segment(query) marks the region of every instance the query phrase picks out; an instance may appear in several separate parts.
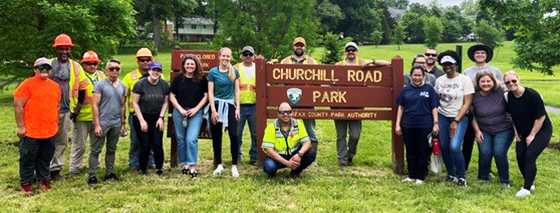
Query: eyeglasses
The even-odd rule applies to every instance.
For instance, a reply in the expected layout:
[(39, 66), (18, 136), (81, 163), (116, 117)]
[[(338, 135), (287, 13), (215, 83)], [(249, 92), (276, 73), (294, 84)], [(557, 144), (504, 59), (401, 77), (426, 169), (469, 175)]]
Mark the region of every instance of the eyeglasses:
[(147, 63), (145, 62), (151, 62), (151, 59), (145, 59), (139, 58), (141, 59), (137, 59), (141, 62)]
[(112, 72), (116, 71), (120, 71), (122, 69), (119, 67), (111, 67), (107, 69)]
[(283, 110), (285, 111), (280, 110), (277, 112), (281, 115), (291, 115), (292, 113), (292, 111), (290, 110)]
[(251, 57), (255, 54), (248, 52), (244, 52), (243, 55), (245, 57)]
[(51, 66), (47, 65), (38, 65), (40, 66), (36, 66), (35, 68), (41, 71), (45, 71), (45, 70), (49, 71), (53, 68)]
[(519, 81), (516, 80), (513, 80), (504, 82), (506, 85), (513, 84), (511, 83), (515, 84)]
[(84, 62), (83, 64), (87, 66), (97, 66), (98, 64), (99, 63), (94, 63)]
[(436, 54), (425, 53), (425, 56), (431, 57), (435, 57), (438, 55)]
[(350, 53), (355, 52), (357, 52), (357, 49), (352, 48), (348, 48), (347, 50), (346, 48), (346, 52)]

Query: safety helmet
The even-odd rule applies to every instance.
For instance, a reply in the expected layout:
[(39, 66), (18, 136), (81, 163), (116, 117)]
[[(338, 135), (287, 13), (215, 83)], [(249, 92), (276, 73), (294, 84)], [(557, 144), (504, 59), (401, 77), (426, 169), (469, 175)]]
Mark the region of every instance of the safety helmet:
[(97, 53), (91, 50), (90, 50), (86, 52), (85, 52), (81, 61), (82, 63), (85, 62), (97, 62), (99, 63), (101, 61), (98, 56)]
[(135, 58), (137, 61), (139, 57), (150, 57), (153, 61), (153, 56), (151, 51), (147, 48), (142, 48), (138, 50), (136, 54)]
[(55, 48), (59, 46), (71, 46), (71, 47), (75, 46), (72, 42), (71, 37), (65, 34), (59, 34), (55, 39), (55, 41), (53, 45), (53, 48)]

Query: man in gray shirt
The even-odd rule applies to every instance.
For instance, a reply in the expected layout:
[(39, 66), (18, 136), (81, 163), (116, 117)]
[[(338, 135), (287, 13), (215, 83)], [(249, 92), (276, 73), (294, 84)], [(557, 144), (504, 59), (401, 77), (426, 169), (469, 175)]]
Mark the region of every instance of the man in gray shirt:
[(104, 181), (113, 179), (119, 180), (118, 176), (114, 173), (114, 168), (115, 154), (120, 133), (126, 131), (125, 122), (125, 114), (126, 110), (125, 106), (127, 89), (122, 81), (118, 77), (121, 71), (121, 66), (118, 60), (111, 59), (107, 64), (106, 69), (106, 78), (96, 84), (93, 91), (93, 108), (94, 132), (96, 137), (92, 143), (90, 149), (88, 175), (89, 173), (88, 184), (96, 184), (98, 181), (96, 175), (99, 165), (99, 157), (106, 140), (107, 144), (105, 160), (106, 172)]

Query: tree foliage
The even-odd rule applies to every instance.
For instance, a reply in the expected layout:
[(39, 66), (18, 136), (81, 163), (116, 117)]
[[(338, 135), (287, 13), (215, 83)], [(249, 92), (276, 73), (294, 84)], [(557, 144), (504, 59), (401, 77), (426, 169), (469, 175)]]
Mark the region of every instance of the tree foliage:
[(343, 0), (333, 0), (333, 2), (340, 7), (344, 15), (344, 19), (340, 23), (336, 32), (342, 32), (345, 37), (350, 37), (354, 38), (356, 42), (370, 41), (369, 35), (375, 30), (381, 30), (381, 17), (382, 13), (377, 10), (377, 2), (368, 0), (355, 0), (351, 1)]
[(393, 33), (394, 37), (395, 44), (397, 44), (398, 48), (399, 51), (400, 49), (400, 44), (401, 46), (404, 42), (405, 36), (405, 27), (403, 23), (401, 22), (399, 22)]
[(491, 25), (485, 20), (481, 20), (478, 27), (475, 28), (475, 33), (477, 37), (477, 41), (481, 43), (485, 44), (493, 48), (495, 48), (501, 46), (504, 40), (504, 32)]
[(319, 24), (313, 12), (315, 8), (315, 0), (297, 0), (275, 1), (246, 0), (242, 1), (220, 0), (210, 0), (208, 7), (214, 8), (218, 23), (220, 32), (213, 41), (213, 45), (217, 47), (227, 46), (233, 50), (235, 59), (239, 59), (239, 52), (243, 46), (250, 45), (254, 47), (257, 54), (261, 54), (268, 59), (276, 59), (287, 56), (291, 50), (291, 45), (294, 38), (300, 36), (305, 38), (308, 46), (312, 46), (317, 43), (318, 34), (317, 33)]
[(49, 0), (12, 0), (8, 1), (0, 1), (0, 40), (2, 44), (0, 48), (0, 58), (4, 61), (0, 65), (0, 74), (8, 83), (28, 77), (31, 72), (33, 61), (40, 56), (52, 57), (56, 55), (52, 47), (55, 38), (58, 34), (65, 33), (71, 37), (75, 46), (71, 53), (71, 58), (80, 59), (83, 53), (88, 50), (95, 50), (103, 60), (107, 59), (117, 52), (118, 45), (128, 39), (134, 38), (135, 33), (132, 3), (128, 0), (75, 0), (71, 1)]
[(330, 32), (328, 32), (324, 37), (323, 41), (323, 45), (325, 49), (325, 51), (322, 57), (321, 62), (323, 64), (334, 64), (337, 62), (341, 61), (343, 53), (344, 53), (344, 46), (346, 42), (352, 40), (348, 37), (342, 40), (338, 38), (342, 37), (341, 36), (341, 34), (334, 34)]
[(428, 18), (426, 18), (425, 22), (426, 24), (424, 28), (424, 30), (426, 37), (426, 46), (429, 48), (435, 48), (442, 39), (443, 25), (440, 19), (434, 16)]
[(517, 57), (513, 59), (513, 63), (518, 67), (523, 69), (534, 70), (549, 74), (553, 74), (552, 67), (560, 65), (560, 40), (560, 16), (558, 12), (560, 8), (560, 1), (556, 0), (542, 0), (538, 1), (518, 0), (480, 0), (481, 7), (486, 8), (494, 13), (496, 20), (499, 20), (507, 29), (516, 28), (514, 50), (517, 54)]
[(425, 41), (424, 22), (425, 20), (422, 15), (415, 12), (407, 11), (403, 16), (400, 21), (403, 26), (404, 24), (405, 30), (404, 28), (405, 33), (408, 37), (406, 38), (409, 42), (414, 43), (424, 43)]
[(373, 44), (377, 47), (382, 42), (383, 38), (383, 32), (379, 31), (375, 30), (377, 31), (372, 32), (371, 35), (372, 39), (371, 39)]
[(321, 28), (324, 35), (328, 32), (332, 32), (336, 30), (340, 21), (344, 19), (344, 15), (341, 10), (339, 6), (334, 4), (329, 0), (322, 0), (318, 1), (317, 9), (315, 11), (315, 16), (319, 18), (321, 24)]

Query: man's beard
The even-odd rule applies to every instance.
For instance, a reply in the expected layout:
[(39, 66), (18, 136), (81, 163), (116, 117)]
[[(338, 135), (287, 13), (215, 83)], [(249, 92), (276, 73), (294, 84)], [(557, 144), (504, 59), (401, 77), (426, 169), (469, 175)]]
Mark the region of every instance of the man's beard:
[(432, 66), (435, 64), (435, 60), (430, 63), (429, 59), (427, 62), (427, 65)]
[(294, 54), (299, 57), (302, 56), (303, 56), (304, 52), (303, 50), (296, 50), (295, 49)]

